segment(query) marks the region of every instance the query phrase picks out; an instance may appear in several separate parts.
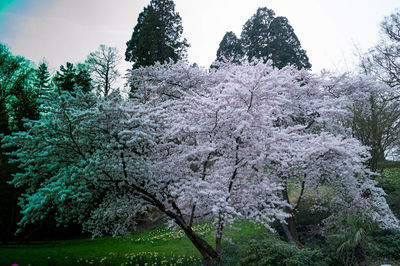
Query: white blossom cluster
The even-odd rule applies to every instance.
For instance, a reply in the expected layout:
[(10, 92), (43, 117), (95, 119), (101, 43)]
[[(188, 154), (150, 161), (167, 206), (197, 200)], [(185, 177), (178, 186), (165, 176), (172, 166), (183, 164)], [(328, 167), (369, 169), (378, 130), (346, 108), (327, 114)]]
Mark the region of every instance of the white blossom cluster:
[[(348, 208), (357, 196), (367, 189), (371, 192), (369, 203), (375, 210), (370, 216), (386, 228), (400, 226), (387, 205), (383, 193), (370, 179), (372, 173), (364, 165), (369, 156), (368, 148), (348, 136), (342, 120), (350, 114), (350, 107), (356, 102), (368, 101), (369, 92), (378, 90), (383, 93), (388, 88), (368, 77), (335, 77), (319, 76), (289, 67), (275, 70), (270, 64), (256, 63), (244, 65), (221, 64), (215, 69), (207, 71), (181, 61), (132, 70), (129, 75), (129, 83), (134, 88), (131, 99), (123, 100), (115, 93), (103, 98), (90, 94), (54, 94), (49, 96), (50, 111), (40, 120), (26, 123), (28, 130), (4, 138), (4, 147), (17, 149), (12, 154), (23, 170), (13, 180), (14, 185), (27, 188), (21, 199), (24, 217), (20, 225), (39, 220), (49, 213), (53, 213), (60, 223), (71, 221), (85, 223), (87, 229), (95, 234), (110, 233), (116, 234), (129, 232), (135, 225), (135, 218), (149, 210), (157, 209), (184, 230), (196, 247), (206, 246), (205, 250), (211, 249), (190, 228), (198, 219), (212, 219), (215, 223), (217, 238), (221, 237), (224, 226), (231, 224), (234, 218), (247, 218), (263, 223), (268, 229), (272, 220), (284, 221), (297, 206), (286, 197), (291, 182), (299, 185), (312, 194), (314, 188), (325, 186), (331, 190), (332, 209)], [(213, 251), (203, 251), (212, 256)]]

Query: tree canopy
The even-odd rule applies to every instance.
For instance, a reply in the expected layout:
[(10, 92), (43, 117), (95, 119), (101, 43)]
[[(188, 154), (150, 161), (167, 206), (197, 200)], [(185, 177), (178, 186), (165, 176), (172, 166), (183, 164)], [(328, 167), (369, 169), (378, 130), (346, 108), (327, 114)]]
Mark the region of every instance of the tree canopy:
[[(0, 139), (4, 136), (13, 132), (25, 130), (24, 123), (27, 119), (31, 119), (35, 120), (39, 119), (40, 113), (39, 107), (40, 103), (39, 99), (43, 96), (43, 88), (36, 85), (40, 78), (39, 69), (35, 69), (31, 62), (20, 56), (15, 56), (11, 53), (6, 45), (0, 43)], [(12, 178), (11, 174), (16, 172), (16, 166), (8, 163), (8, 156), (3, 154), (7, 149), (0, 148), (0, 200), (3, 204), (0, 207), (0, 241), (5, 244), (12, 239), (17, 228), (17, 222), (21, 217), (19, 213), (20, 209), (17, 204), (19, 196), (23, 189), (16, 189), (8, 183)]]
[[(317, 198), (324, 199), (325, 195), (318, 188), (328, 185), (334, 192), (329, 204), (335, 213), (349, 206), (369, 190), (363, 210), (368, 209), (369, 216), (385, 228), (398, 227), (398, 222), (386, 204), (383, 191), (369, 178), (372, 174), (363, 164), (368, 158), (367, 148), (346, 134), (340, 119), (350, 114), (349, 105), (356, 99), (366, 99), (368, 91), (381, 86), (359, 86), (364, 89), (353, 93), (348, 89), (360, 82), (373, 83), (367, 77), (339, 80), (335, 78), (319, 77), (292, 67), (274, 68), (271, 63), (244, 65), (224, 64), (209, 72), (180, 61), (175, 64), (159, 64), (130, 71), (130, 80), (137, 89), (136, 97), (124, 101), (116, 93), (107, 98), (98, 97), (94, 94), (77, 91), (73, 98), (68, 91), (49, 97), (53, 112), (40, 119), (27, 124), (29, 131), (5, 137), (3, 141), (4, 147), (15, 149), (11, 154), (24, 170), (14, 178), (13, 185), (28, 187), (21, 200), (24, 216), (20, 223), (22, 226), (39, 220), (51, 213), (56, 215), (58, 222), (78, 221), (95, 235), (106, 233), (118, 234), (129, 232), (135, 225), (137, 216), (155, 208), (167, 216), (171, 223), (182, 229), (208, 263), (219, 258), (224, 228), (231, 225), (236, 216), (260, 222), (268, 229), (275, 220), (285, 224), (296, 204), (284, 196), (289, 180), (300, 187), (307, 186)], [(192, 223), (200, 219), (214, 220), (216, 236), (215, 249), (192, 230)]]
[(398, 155), (399, 151), (400, 137), (400, 111), (399, 96), (400, 80), (399, 76), (400, 72), (400, 12), (396, 12), (385, 18), (381, 24), (381, 37), (379, 43), (360, 57), (360, 71), (374, 76), (379, 80), (387, 84), (392, 89), (383, 93), (375, 92), (370, 95), (369, 101), (361, 105), (354, 106), (353, 111), (352, 129), (354, 136), (360, 140), (365, 145), (371, 147), (371, 158), (369, 162), (370, 166), (374, 170), (378, 168), (378, 163), (384, 161), (386, 156)]
[(35, 88), (36, 72), (31, 62), (20, 56), (13, 56), (5, 45), (0, 43), (0, 134), (16, 130), (23, 130), (23, 118), (38, 119), (39, 112), (38, 109), (38, 98), (40, 94), (40, 88)]
[(244, 54), (243, 51), (240, 40), (237, 37), (234, 33), (230, 31), (225, 34), (222, 40), (219, 45), (219, 47), (217, 51), (217, 61), (219, 61), (230, 60), (231, 62), (239, 64), (243, 59)]
[(111, 91), (117, 79), (120, 75), (116, 68), (121, 58), (117, 49), (113, 47), (109, 47), (103, 44), (94, 52), (90, 53), (86, 60), (86, 64), (88, 65), (93, 78), (93, 85), (98, 93), (106, 97)]
[(56, 87), (59, 92), (64, 91), (73, 92), (79, 90), (84, 92), (88, 92), (92, 90), (92, 86), (90, 74), (87, 66), (83, 64), (79, 64), (76, 66), (67, 61), (66, 66), (60, 65), (60, 71), (58, 71), (53, 78)]
[(372, 48), (370, 50), (362, 59), (361, 63), (364, 71), (367, 71), (377, 76), (378, 78), (392, 87), (400, 87), (400, 16), (400, 12), (395, 12), (383, 20), (381, 24), (381, 38), (379, 44)]
[(236, 36), (231, 32), (226, 33), (220, 44), (217, 54), (217, 61), (221, 61), (224, 58), (232, 61), (236, 63), (240, 62), (244, 60), (250, 61), (259, 59), (265, 62), (272, 60), (274, 67), (281, 68), (288, 65), (292, 65), (299, 69), (310, 69), (311, 65), (305, 51), (301, 47), (301, 45), (292, 27), (289, 23), (287, 17), (276, 16), (273, 10), (264, 7), (258, 9), (256, 13), (245, 23), (242, 29), (240, 40), (237, 40)]
[(176, 61), (185, 57), (186, 53), (186, 48), (189, 46), (186, 39), (182, 38), (183, 29), (180, 15), (175, 10), (175, 3), (171, 0), (151, 0), (150, 4), (140, 13), (131, 38), (127, 43), (127, 48), (125, 54), (125, 60), (133, 63), (133, 68), (137, 68), (141, 66), (149, 66), (157, 62), (163, 63), (170, 60)]

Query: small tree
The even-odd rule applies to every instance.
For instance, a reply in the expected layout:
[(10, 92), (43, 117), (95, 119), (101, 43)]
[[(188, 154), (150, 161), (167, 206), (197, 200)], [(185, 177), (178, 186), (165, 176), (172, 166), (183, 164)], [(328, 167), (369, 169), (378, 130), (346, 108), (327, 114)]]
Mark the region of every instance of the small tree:
[(47, 64), (44, 62), (41, 62), (36, 70), (36, 80), (34, 84), (36, 88), (40, 90), (44, 90), (44, 91), (50, 88), (50, 74), (48, 70)]
[(99, 94), (106, 96), (110, 93), (114, 84), (119, 76), (119, 74), (116, 68), (121, 58), (119, 54), (117, 49), (113, 47), (109, 47), (101, 44), (97, 51), (90, 53), (86, 61), (93, 78), (93, 85)]
[(381, 38), (379, 44), (369, 50), (369, 52), (361, 56), (360, 61), (360, 70), (364, 73), (373, 75), (379, 80), (385, 83), (392, 89), (383, 94), (372, 93), (368, 102), (361, 106), (355, 106), (354, 109), (353, 131), (356, 138), (360, 139), (364, 145), (371, 147), (371, 157), (370, 164), (373, 170), (378, 168), (378, 162), (383, 161), (388, 153), (398, 152), (400, 129), (400, 106), (398, 101), (399, 97), (400, 80), (399, 76), (400, 70), (400, 13), (398, 12), (385, 18), (381, 25)]

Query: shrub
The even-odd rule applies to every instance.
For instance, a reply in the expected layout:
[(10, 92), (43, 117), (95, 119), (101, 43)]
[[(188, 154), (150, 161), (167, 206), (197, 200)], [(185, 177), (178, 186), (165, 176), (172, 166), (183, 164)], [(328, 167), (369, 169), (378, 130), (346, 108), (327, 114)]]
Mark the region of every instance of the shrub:
[(390, 230), (386, 230), (384, 231), (380, 231), (376, 232), (373, 236), (373, 247), (368, 249), (367, 252), (370, 255), (374, 257), (390, 258), (400, 260), (400, 231)]
[(318, 250), (313, 250), (306, 248), (299, 248), (281, 240), (269, 233), (263, 233), (265, 234), (256, 235), (243, 239), (240, 244), (233, 244), (223, 247), (222, 254), (223, 265), (284, 265), (289, 266), (294, 265), (298, 266), (305, 265), (327, 265), (323, 258), (322, 253)]

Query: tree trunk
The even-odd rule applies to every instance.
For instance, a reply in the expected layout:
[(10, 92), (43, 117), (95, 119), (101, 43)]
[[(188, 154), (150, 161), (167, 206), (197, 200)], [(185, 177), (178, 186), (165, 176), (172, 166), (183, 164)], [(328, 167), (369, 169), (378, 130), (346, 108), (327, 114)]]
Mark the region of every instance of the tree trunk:
[(368, 266), (365, 255), (364, 250), (361, 243), (359, 242), (356, 246), (354, 250), (357, 262), (359, 266)]
[(220, 255), (221, 247), (221, 243), (223, 231), (224, 226), (222, 222), (219, 222), (219, 224), (217, 228), (216, 237), (216, 251), (218, 255), (219, 257)]
[(282, 228), (283, 228), (283, 229), (287, 242), (291, 244), (296, 245), (296, 240), (295, 242), (294, 238), (291, 233), (287, 224), (283, 223), (280, 223)]
[(296, 246), (300, 247), (301, 245), (301, 244), (299, 240), (298, 233), (296, 227), (295, 221), (293, 216), (292, 216), (287, 219), (286, 219), (288, 223), (289, 230), (293, 238), (296, 243)]
[[(288, 242), (297, 246), (300, 247), (301, 245), (299, 240), (293, 215), (293, 210), (289, 209), (290, 208), (285, 208), (285, 212), (289, 213), (292, 215), (290, 217), (286, 219), (287, 224), (281, 223), (281, 225), (284, 231), (286, 238)], [(290, 204), (290, 202), (287, 191), (287, 185), (285, 182), (285, 187), (282, 191), (282, 195), (284, 200), (289, 204)], [(296, 207), (296, 209), (300, 201), (302, 194), (304, 190), (304, 181), (302, 184), (302, 189)]]
[(204, 240), (197, 235), (190, 227), (182, 227), (182, 228), (187, 236), (199, 251), (203, 257), (207, 265), (208, 266), (212, 265), (213, 262), (219, 262), (220, 260), (219, 254)]
[(196, 206), (197, 205), (193, 205), (192, 208), (192, 209), (189, 222), (189, 227), (193, 227), (194, 217)]
[(281, 225), (282, 227), (286, 238), (289, 243), (299, 247), (301, 246), (298, 235), (294, 219), (292, 216), (286, 219), (287, 224), (283, 223), (281, 223)]

